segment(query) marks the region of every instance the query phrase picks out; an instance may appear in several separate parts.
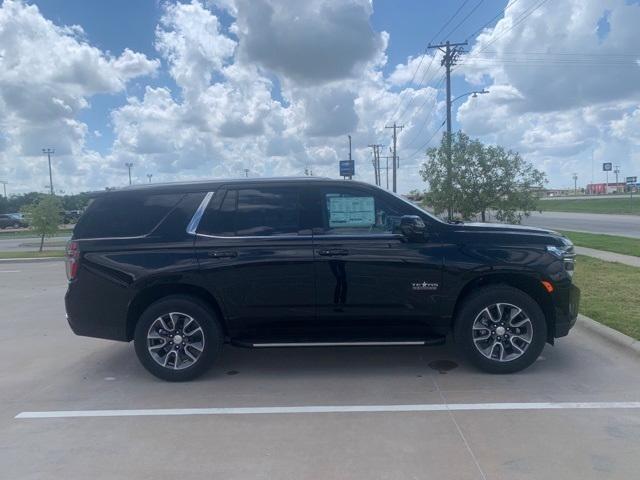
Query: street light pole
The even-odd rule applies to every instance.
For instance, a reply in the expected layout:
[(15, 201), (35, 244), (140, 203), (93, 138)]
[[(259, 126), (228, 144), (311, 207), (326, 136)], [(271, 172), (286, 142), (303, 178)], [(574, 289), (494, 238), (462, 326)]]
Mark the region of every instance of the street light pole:
[(578, 177), (577, 173), (573, 173), (573, 175), (572, 177), (574, 181), (574, 195), (577, 195), (577, 181)]
[(49, 148), (44, 149), (43, 147), (42, 152), (47, 155), (48, 159), (49, 174), (50, 180), (50, 194), (54, 196), (54, 192), (52, 178), (51, 156), (51, 155), (55, 153), (55, 149)]
[(131, 162), (126, 162), (125, 164), (128, 169), (129, 186), (130, 185), (132, 185), (131, 168), (135, 165)]
[(147, 174), (147, 177), (150, 184), (151, 182), (151, 181), (153, 174)]
[(6, 190), (6, 186), (9, 182), (8, 181), (0, 180), (0, 184), (3, 184), (4, 194), (5, 199), (8, 199)]

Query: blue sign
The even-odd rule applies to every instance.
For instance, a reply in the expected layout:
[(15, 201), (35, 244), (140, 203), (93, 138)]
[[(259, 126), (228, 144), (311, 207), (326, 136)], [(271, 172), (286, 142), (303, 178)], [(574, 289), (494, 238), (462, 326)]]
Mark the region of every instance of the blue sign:
[(355, 173), (355, 162), (352, 160), (343, 160), (339, 162), (339, 166), (340, 176), (353, 176)]

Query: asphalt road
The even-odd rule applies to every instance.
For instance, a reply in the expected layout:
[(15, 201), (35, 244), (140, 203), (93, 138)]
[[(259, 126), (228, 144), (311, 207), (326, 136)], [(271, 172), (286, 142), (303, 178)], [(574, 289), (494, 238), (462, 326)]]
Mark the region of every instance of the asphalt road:
[[(640, 409), (603, 403), (599, 409), (523, 407), (524, 402), (636, 402), (640, 400), (639, 359), (579, 328), (544, 351), (541, 359), (523, 373), (507, 376), (481, 374), (461, 361), (451, 347), (285, 349), (257, 350), (226, 348), (220, 362), (202, 380), (181, 384), (166, 383), (149, 376), (138, 364), (131, 345), (73, 336), (65, 322), (62, 298), (65, 284), (62, 262), (0, 264), (0, 463), (3, 479), (169, 479), (212, 478), (237, 479), (408, 479), (412, 478), (473, 479), (635, 479), (640, 465)], [(90, 416), (76, 418), (14, 418), (22, 412), (46, 412), (79, 410)], [(226, 409), (199, 415), (152, 409), (247, 407), (232, 414)], [(423, 405), (428, 411), (392, 411), (396, 405)], [(376, 412), (346, 411), (348, 406), (379, 406)], [(122, 416), (122, 409), (141, 409), (149, 415)], [(285, 407), (285, 413), (264, 413), (260, 407)], [(91, 413), (99, 408), (117, 416), (102, 418)], [(480, 406), (499, 401), (498, 410), (481, 410)], [(324, 414), (311, 407), (337, 407), (337, 411)], [(453, 410), (432, 410), (449, 404)], [(470, 405), (470, 410), (455, 410), (462, 405)]]
[(640, 215), (618, 215), (600, 214), (557, 212), (535, 212), (529, 217), (523, 220), (523, 224), (532, 226), (563, 230), (569, 230), (596, 233), (600, 233), (638, 238), (640, 238)]

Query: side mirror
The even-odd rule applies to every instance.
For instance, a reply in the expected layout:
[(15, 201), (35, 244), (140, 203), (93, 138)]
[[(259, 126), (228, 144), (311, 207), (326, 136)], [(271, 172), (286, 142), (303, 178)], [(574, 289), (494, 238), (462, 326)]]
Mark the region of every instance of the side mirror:
[(414, 215), (403, 215), (400, 220), (399, 229), (401, 234), (411, 241), (424, 241), (426, 238), (426, 225), (420, 216)]

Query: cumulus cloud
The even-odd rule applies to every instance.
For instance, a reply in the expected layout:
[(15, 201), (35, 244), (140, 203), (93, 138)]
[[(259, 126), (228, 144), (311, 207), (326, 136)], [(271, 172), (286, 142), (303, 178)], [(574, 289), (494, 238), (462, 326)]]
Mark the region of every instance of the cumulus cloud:
[(357, 76), (368, 63), (374, 60), (385, 46), (383, 35), (373, 30), (369, 21), (373, 6), (369, 0), (311, 0), (300, 2), (285, 2), (273, 0), (237, 0), (235, 4), (236, 31), (240, 41), (240, 50), (246, 61), (253, 62), (299, 83), (315, 84)]
[[(29, 157), (41, 154), (41, 147), (55, 146), (62, 172), (71, 173), (79, 171), (78, 162), (69, 156), (88, 156), (91, 162), (95, 158), (83, 149), (88, 126), (77, 119), (79, 112), (89, 106), (88, 98), (99, 93), (115, 93), (123, 90), (129, 80), (144, 75), (154, 74), (160, 63), (126, 48), (120, 56), (113, 56), (88, 44), (81, 26), (58, 26), (43, 17), (35, 5), (27, 5), (19, 1), (5, 0), (0, 7), (0, 128), (4, 138), (3, 147), (0, 151), (0, 171), (12, 178), (18, 189), (21, 182), (27, 183), (41, 171), (33, 163), (39, 161)], [(21, 162), (11, 161), (20, 157)]]

